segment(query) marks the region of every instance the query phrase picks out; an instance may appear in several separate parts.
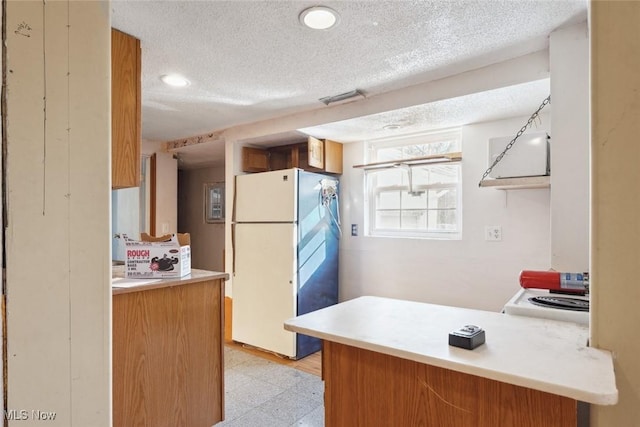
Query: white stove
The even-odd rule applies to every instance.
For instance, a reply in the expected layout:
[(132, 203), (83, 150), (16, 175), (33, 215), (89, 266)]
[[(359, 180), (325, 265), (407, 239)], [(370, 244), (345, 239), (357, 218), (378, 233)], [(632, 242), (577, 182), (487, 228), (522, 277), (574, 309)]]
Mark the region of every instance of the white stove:
[(545, 307), (532, 303), (528, 298), (555, 296), (562, 298), (566, 297), (583, 301), (589, 301), (589, 296), (550, 294), (548, 290), (526, 289), (522, 288), (504, 305), (503, 312), (507, 314), (533, 317), (564, 321), (568, 321), (589, 326), (589, 311), (579, 311), (563, 309), (551, 307)]

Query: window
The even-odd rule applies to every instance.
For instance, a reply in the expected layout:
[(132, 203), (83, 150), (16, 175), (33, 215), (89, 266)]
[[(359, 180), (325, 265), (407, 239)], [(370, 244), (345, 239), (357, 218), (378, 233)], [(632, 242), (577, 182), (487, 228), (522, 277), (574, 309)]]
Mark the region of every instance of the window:
[[(367, 226), (369, 235), (378, 236), (413, 237), (459, 239), (461, 235), (461, 166), (459, 162), (460, 142), (460, 130), (414, 135), (399, 138), (371, 141), (367, 142), (369, 164), (365, 165), (368, 208), (368, 217)], [(444, 154), (447, 158), (433, 158)]]

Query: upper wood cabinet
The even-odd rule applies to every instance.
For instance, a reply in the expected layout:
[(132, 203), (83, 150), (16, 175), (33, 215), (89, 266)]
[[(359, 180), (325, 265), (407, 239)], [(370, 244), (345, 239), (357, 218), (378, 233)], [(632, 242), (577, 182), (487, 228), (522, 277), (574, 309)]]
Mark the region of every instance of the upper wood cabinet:
[(132, 187), (140, 186), (141, 140), (141, 52), (139, 40), (118, 30), (112, 29), (111, 33), (112, 97), (112, 189)]
[(245, 172), (264, 172), (270, 170), (269, 157), (269, 153), (266, 149), (262, 149), (247, 147), (242, 147), (242, 170)]
[(324, 171), (329, 173), (338, 174), (343, 174), (343, 144), (328, 139), (324, 141)]
[(242, 147), (242, 172), (260, 172), (293, 168), (299, 168), (305, 170), (335, 174), (343, 174), (343, 148), (341, 143), (329, 140), (320, 140), (309, 136), (307, 142), (264, 148)]

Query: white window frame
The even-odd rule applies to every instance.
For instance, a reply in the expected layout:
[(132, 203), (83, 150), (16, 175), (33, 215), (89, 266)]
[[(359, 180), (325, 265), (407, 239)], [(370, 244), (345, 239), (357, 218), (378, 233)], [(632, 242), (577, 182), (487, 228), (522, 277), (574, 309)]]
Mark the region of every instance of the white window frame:
[[(376, 196), (379, 192), (392, 190), (403, 191), (409, 191), (409, 185), (400, 185), (381, 187), (375, 185), (375, 172), (381, 170), (376, 168), (365, 170), (364, 180), (366, 213), (365, 218), (365, 225), (366, 235), (376, 237), (417, 238), (451, 240), (460, 240), (462, 236), (462, 163), (458, 161), (445, 164), (456, 165), (458, 173), (457, 182), (453, 183), (436, 183), (424, 185), (413, 185), (413, 191), (426, 191), (435, 189), (456, 188), (456, 230), (429, 231), (375, 228), (376, 210)], [(433, 143), (454, 138), (458, 140), (458, 147), (461, 147), (461, 128), (442, 131), (416, 134), (367, 141), (365, 145), (367, 152), (367, 162), (372, 163), (380, 162), (375, 156), (378, 149), (429, 143)], [(421, 167), (429, 167), (425, 163)]]

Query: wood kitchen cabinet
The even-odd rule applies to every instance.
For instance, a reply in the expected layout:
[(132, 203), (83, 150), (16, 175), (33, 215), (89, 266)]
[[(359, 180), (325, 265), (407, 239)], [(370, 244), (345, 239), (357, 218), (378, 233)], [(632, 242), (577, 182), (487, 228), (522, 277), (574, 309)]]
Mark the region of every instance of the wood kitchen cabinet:
[(191, 274), (181, 278), (161, 280), (131, 288), (113, 288), (112, 320), (113, 352), (113, 423), (114, 427), (142, 426), (209, 427), (224, 419), (224, 281), (228, 278), (227, 274), (192, 269)]
[[(612, 352), (588, 346), (588, 327), (576, 323), (371, 296), (356, 298), (284, 321), (284, 330), (323, 339), (322, 355), (322, 372), (326, 426), (427, 426), (450, 427), (468, 426), (481, 427), (573, 427), (585, 425), (589, 405), (614, 405), (619, 401)], [(472, 320), (487, 330), (486, 343), (473, 350), (452, 346), (447, 336)], [(382, 319), (379, 313), (394, 313)]]
[(361, 425), (366, 426), (387, 426), (391, 425), (455, 427), (462, 426), (493, 427), (497, 425), (527, 427), (573, 427), (577, 425), (577, 402), (573, 399), (501, 382), (329, 341), (324, 341), (322, 354), (323, 378), (325, 385), (325, 426)]
[(242, 147), (242, 170), (245, 172), (264, 172), (270, 170), (269, 154), (268, 150), (249, 147)]
[(140, 41), (136, 38), (113, 28), (111, 32), (112, 98), (112, 188), (116, 189), (132, 187), (140, 186), (141, 108), (141, 56)]
[(329, 173), (336, 174), (342, 174), (343, 170), (343, 146), (341, 143), (326, 139), (328, 140), (324, 140), (324, 171)]
[(307, 142), (265, 148), (243, 147), (242, 152), (242, 172), (261, 172), (294, 168), (298, 168), (315, 172), (325, 172), (333, 174), (342, 174), (343, 168), (343, 148), (341, 143), (329, 140), (320, 140), (310, 137)]

